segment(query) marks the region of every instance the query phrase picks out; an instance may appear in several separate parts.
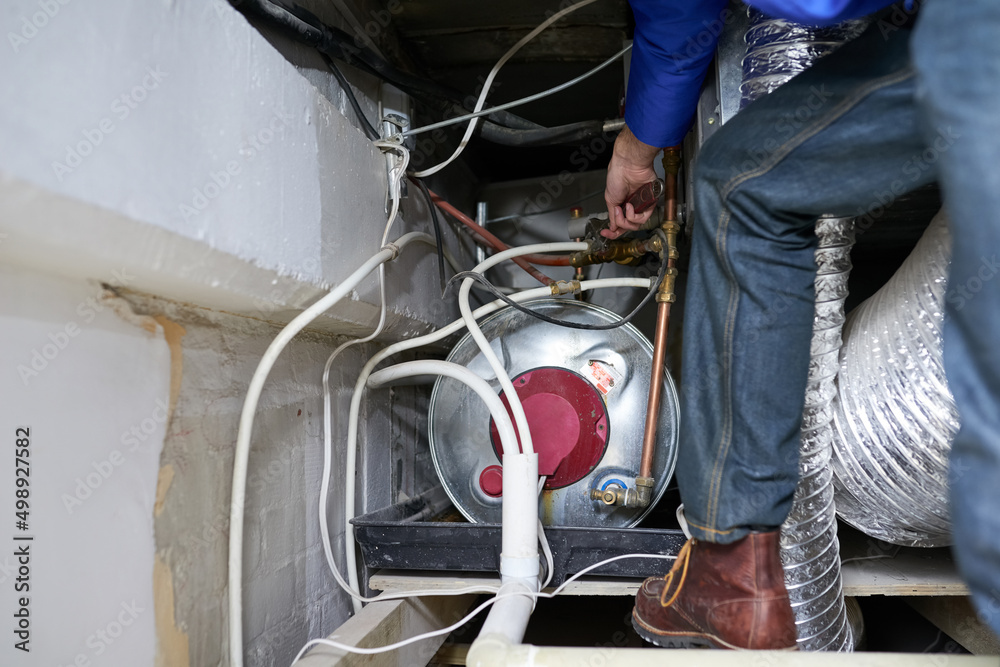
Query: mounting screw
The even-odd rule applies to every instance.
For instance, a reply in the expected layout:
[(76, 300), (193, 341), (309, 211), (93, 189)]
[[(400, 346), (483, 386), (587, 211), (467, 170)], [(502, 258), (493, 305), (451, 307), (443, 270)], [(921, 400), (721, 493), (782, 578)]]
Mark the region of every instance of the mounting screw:
[(613, 379), (609, 379), (609, 383), (608, 381), (609, 387), (613, 387), (615, 385), (615, 381)]

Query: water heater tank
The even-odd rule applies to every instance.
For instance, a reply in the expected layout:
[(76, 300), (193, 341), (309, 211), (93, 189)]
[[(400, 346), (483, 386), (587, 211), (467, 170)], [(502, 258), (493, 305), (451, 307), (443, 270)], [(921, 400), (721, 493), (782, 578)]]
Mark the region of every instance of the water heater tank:
[[(590, 490), (615, 485), (630, 488), (638, 475), (651, 370), (652, 345), (631, 323), (606, 330), (580, 330), (544, 322), (514, 308), (503, 309), (481, 322), (481, 329), (510, 376), (526, 413), (536, 453), (539, 457), (539, 474), (546, 477), (540, 503), (542, 520), (545, 525), (623, 527), (636, 525), (663, 494), (672, 475), (676, 459), (678, 414), (677, 394), (670, 376), (664, 372), (653, 468), (653, 501), (648, 508), (611, 507), (591, 498)], [(490, 414), (481, 399), (460, 382), (441, 377), (435, 385), (430, 403), (429, 440), (434, 464), (447, 494), (465, 517), (474, 522), (499, 523), (501, 519), (503, 450)], [(620, 316), (596, 306), (564, 298), (528, 302), (527, 307), (555, 319), (602, 326), (619, 321)], [(447, 360), (465, 366), (489, 382), (507, 404), (496, 377), (471, 336), (465, 336), (452, 350)]]

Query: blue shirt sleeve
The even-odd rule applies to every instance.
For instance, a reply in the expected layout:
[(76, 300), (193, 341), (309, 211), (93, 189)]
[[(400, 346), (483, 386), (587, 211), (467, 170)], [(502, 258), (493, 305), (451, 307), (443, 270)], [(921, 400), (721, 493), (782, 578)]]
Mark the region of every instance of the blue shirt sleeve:
[(825, 26), (871, 14), (892, 4), (892, 0), (750, 0), (750, 4), (769, 16), (784, 18), (806, 25)]
[(636, 22), (625, 110), (626, 124), (640, 141), (658, 147), (672, 146), (681, 143), (692, 121), (700, 89), (724, 24), (721, 14), (728, 0), (630, 0)]
[[(630, 0), (636, 23), (626, 101), (625, 118), (628, 127), (640, 141), (658, 147), (680, 144), (692, 122), (700, 89), (708, 67), (714, 55), (717, 41), (731, 10), (726, 9), (727, 0)], [(751, 4), (767, 14), (811, 25), (827, 25), (869, 14), (890, 5), (892, 0), (749, 0)]]

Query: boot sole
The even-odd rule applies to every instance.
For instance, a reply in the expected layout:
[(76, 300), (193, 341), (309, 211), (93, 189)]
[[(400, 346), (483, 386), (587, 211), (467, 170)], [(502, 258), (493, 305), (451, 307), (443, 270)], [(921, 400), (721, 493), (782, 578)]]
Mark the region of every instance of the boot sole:
[(644, 640), (659, 647), (666, 648), (726, 648), (725, 644), (719, 645), (712, 641), (708, 636), (700, 634), (685, 634), (661, 632), (645, 624), (633, 611), (632, 624), (635, 631)]
[[(713, 635), (698, 633), (673, 633), (660, 631), (644, 623), (637, 615), (633, 608), (632, 619), (632, 625), (638, 635), (647, 642), (663, 648), (699, 648), (739, 650), (749, 650), (744, 648), (730, 644)], [(798, 651), (798, 645), (776, 650), (791, 651)]]

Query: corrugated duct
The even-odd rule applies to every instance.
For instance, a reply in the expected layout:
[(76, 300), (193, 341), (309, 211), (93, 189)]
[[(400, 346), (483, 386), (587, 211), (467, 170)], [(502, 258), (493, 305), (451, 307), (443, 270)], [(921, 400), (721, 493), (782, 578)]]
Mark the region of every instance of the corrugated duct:
[(833, 401), (833, 422), (835, 429), (833, 468), (838, 513), (844, 520), (873, 537), (899, 545), (931, 547), (950, 545), (950, 521), (948, 509), (948, 454), (960, 420), (945, 378), (942, 355), (942, 333), (947, 272), (950, 260), (950, 238), (945, 217), (939, 213), (895, 276), (878, 292), (853, 311), (846, 326), (837, 393)]
[[(850, 250), (853, 244), (853, 220), (823, 217), (817, 222), (817, 250), (816, 305), (809, 374), (803, 417), (798, 482), (790, 514), (782, 528), (781, 545), (786, 584), (795, 615), (799, 649), (847, 651), (854, 649), (854, 633), (849, 623), (843, 595), (831, 463), (833, 434), (831, 402), (835, 389), (850, 263)], [(750, 9), (750, 25), (746, 35), (747, 53), (743, 61), (742, 107), (783, 84), (863, 31), (865, 21), (854, 21), (829, 28), (810, 28), (780, 19), (772, 19)]]

